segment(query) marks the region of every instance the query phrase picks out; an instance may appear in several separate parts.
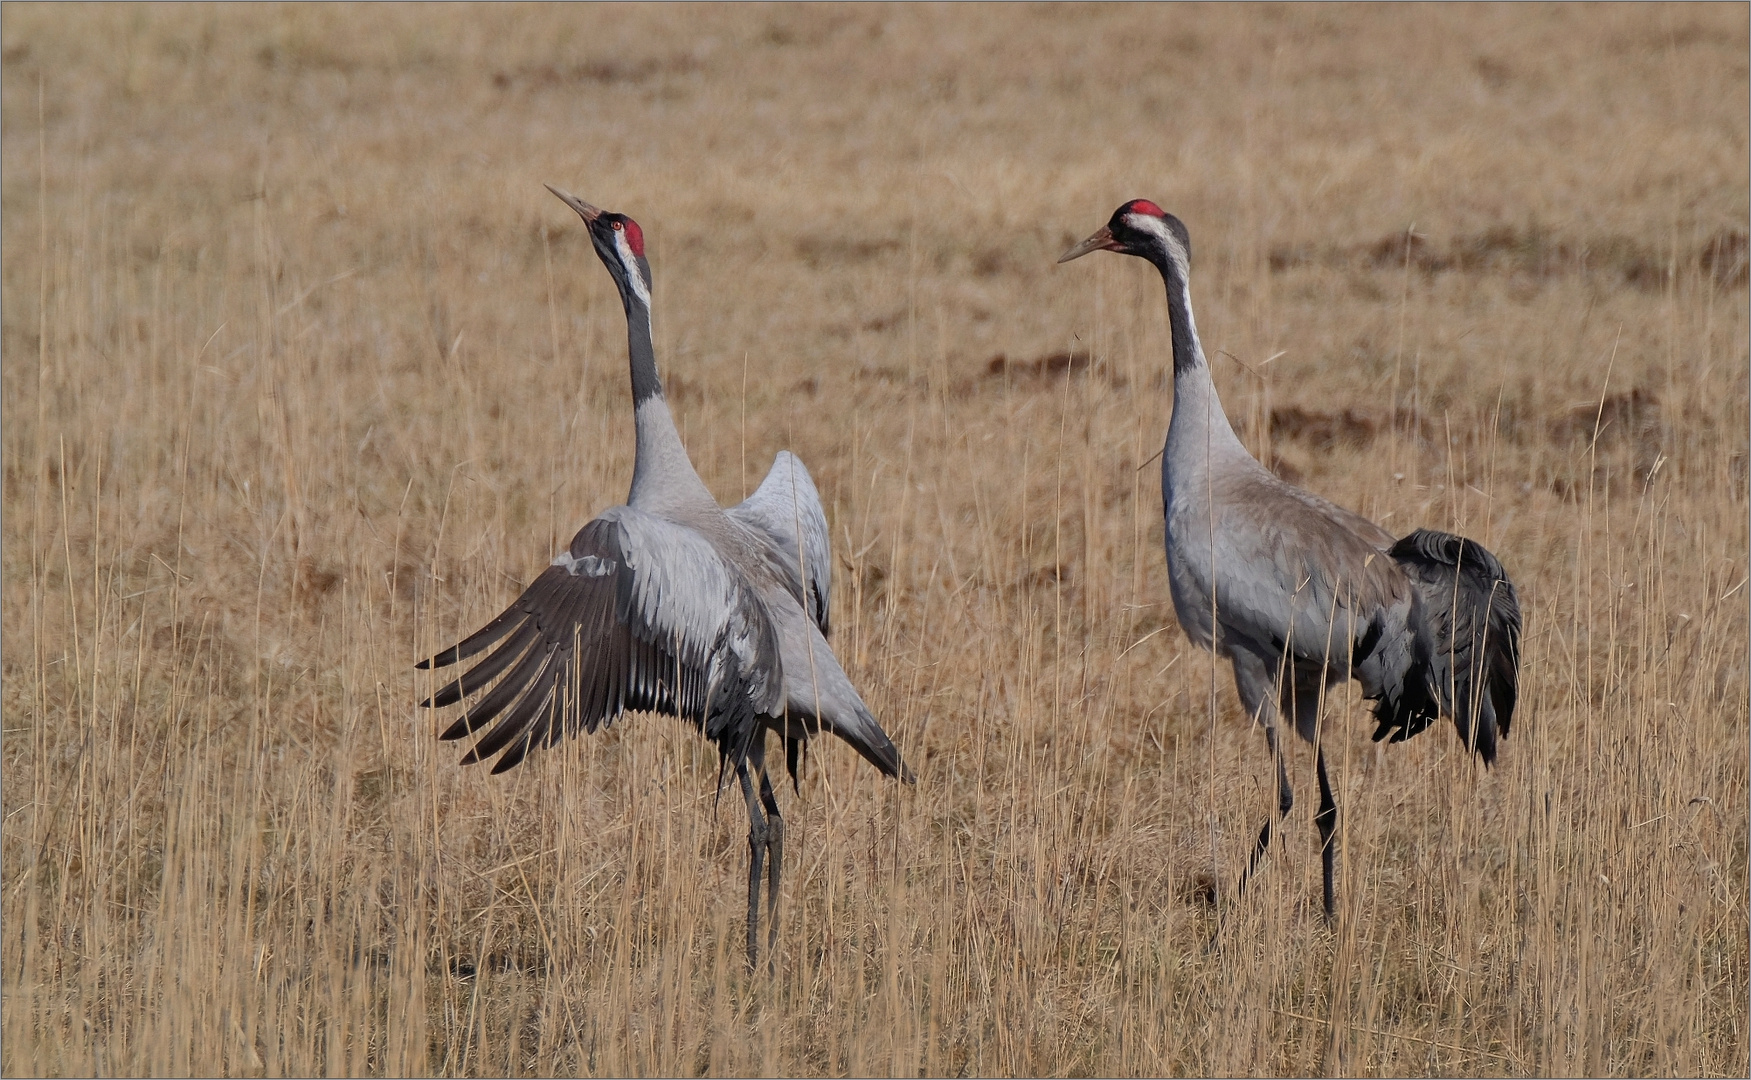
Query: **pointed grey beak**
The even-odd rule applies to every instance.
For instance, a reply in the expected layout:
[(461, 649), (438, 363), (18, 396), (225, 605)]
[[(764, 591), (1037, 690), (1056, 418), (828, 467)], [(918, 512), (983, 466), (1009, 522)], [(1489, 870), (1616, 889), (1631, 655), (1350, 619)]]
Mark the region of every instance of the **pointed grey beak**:
[(1065, 263), (1097, 250), (1120, 250), (1119, 244), (1113, 238), (1109, 228), (1104, 226), (1087, 238), (1067, 251), (1056, 261), (1060, 264)]
[(569, 193), (550, 184), (544, 184), (548, 190), (581, 216), (586, 223), (592, 223), (602, 214), (601, 210), (574, 196)]

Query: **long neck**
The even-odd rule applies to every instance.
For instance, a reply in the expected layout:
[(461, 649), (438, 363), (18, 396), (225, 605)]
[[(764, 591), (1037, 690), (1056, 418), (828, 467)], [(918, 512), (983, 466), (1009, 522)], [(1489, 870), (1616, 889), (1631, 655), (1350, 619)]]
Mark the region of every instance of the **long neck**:
[(624, 302), (627, 321), (631, 385), (635, 409), (652, 397), (662, 398), (662, 388), (655, 361), (650, 309), (635, 297), (627, 297)]
[(1174, 363), (1174, 408), (1163, 462), (1165, 484), (1172, 469), (1196, 467), (1216, 458), (1251, 457), (1235, 434), (1222, 407), (1195, 327), (1185, 270), (1175, 259), (1163, 255), (1152, 260), (1162, 275), (1166, 289)]
[(623, 296), (627, 318), (631, 385), (634, 403), (636, 436), (634, 472), (627, 504), (649, 510), (673, 510), (708, 505), (715, 509), (717, 505), (690, 462), (665, 399), (655, 361), (649, 306), (636, 295)]

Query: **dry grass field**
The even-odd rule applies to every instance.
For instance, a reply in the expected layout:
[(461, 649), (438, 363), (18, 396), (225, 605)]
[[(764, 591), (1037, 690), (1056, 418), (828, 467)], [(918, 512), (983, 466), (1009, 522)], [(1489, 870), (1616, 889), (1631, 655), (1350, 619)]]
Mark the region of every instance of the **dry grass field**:
[[(1746, 7), (827, 7), (4, 7), (3, 22), (3, 919), (4, 1073), (1720, 1074), (1748, 1070), (1747, 822), (1748, 36)], [(707, 745), (680, 722), (637, 715), (495, 779), (443, 743), (412, 663), (494, 615), (587, 518), (626, 496), (633, 435), (620, 304), (579, 223), (542, 181), (639, 219), (651, 243), (659, 362), (694, 462), (723, 501), (741, 499), (785, 446), (812, 467), (834, 532), (836, 650), (920, 776), (902, 789), (827, 739), (783, 805), (792, 829), (777, 968), (751, 975), (741, 956), (746, 819)], [(1264, 739), (1241, 718), (1230, 675), (1180, 634), (1167, 601), (1156, 465), (1172, 401), (1165, 302), (1147, 264), (1110, 255), (1053, 265), (1128, 197), (1155, 199), (1191, 228), (1197, 320), (1236, 428), (1281, 473), (1402, 533), (1419, 524), (1465, 532), (1500, 554), (1527, 613), (1521, 711), (1495, 769), (1470, 761), (1446, 724), (1400, 746), (1377, 747), (1360, 701), (1334, 702), (1331, 739), (1342, 811), (1338, 921), (1322, 923), (1311, 753), (1291, 748), (1299, 803), (1254, 890), (1232, 886), (1271, 798)]]

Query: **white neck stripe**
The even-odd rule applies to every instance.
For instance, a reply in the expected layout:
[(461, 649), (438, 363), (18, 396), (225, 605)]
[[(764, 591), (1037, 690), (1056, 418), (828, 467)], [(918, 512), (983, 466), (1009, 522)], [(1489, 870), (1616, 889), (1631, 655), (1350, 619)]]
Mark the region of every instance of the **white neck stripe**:
[(648, 282), (643, 280), (638, 259), (632, 249), (624, 229), (614, 231), (613, 235), (615, 244), (633, 290), (648, 310), (651, 305), (651, 299)]
[(1141, 232), (1146, 232), (1160, 239), (1169, 256), (1172, 260), (1183, 282), (1189, 278), (1189, 262), (1183, 247), (1168, 228), (1165, 221), (1152, 215), (1139, 213), (1127, 214), (1125, 220), (1127, 225)]

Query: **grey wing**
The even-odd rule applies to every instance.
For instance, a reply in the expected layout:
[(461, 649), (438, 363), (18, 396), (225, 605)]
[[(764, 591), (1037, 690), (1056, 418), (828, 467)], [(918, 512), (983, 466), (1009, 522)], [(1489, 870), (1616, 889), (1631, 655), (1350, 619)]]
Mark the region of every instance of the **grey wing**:
[(783, 579), (824, 636), (830, 632), (831, 557), (830, 538), (819, 495), (806, 466), (789, 451), (779, 451), (765, 479), (751, 496), (726, 512), (734, 519), (771, 541), (781, 556)]
[(809, 734), (822, 728), (838, 736), (884, 774), (911, 783), (915, 780), (899, 751), (862, 698), (817, 627), (804, 616), (800, 608), (782, 603), (783, 597), (770, 605), (785, 661), (786, 701), (784, 735), (790, 743), (805, 741)]
[(1375, 525), (1364, 532), (1351, 528), (1351, 520), (1366, 521), (1292, 488), (1293, 498), (1271, 497), (1238, 504), (1218, 532), (1218, 585), (1218, 617), (1224, 637), (1273, 662), (1287, 651), (1296, 677), (1284, 682), (1285, 709), (1295, 714), (1298, 729), (1310, 739), (1317, 695), (1309, 689), (1352, 676), (1361, 681), (1365, 697), (1374, 701), (1377, 720), (1414, 734), (1437, 713), (1429, 688), (1429, 641), (1411, 580), (1377, 544)]
[[(1442, 713), (1452, 717), (1462, 741), (1489, 763), (1495, 759), (1498, 737), (1507, 735), (1516, 705), (1521, 617), (1516, 591), (1497, 558), (1475, 542), (1443, 532), (1419, 529), (1396, 543), (1389, 552), (1416, 585), (1431, 644), (1431, 684)], [(1413, 732), (1392, 733), (1395, 740)]]
[(1362, 659), (1356, 652), (1372, 653), (1382, 637), (1402, 630), (1411, 616), (1412, 596), (1407, 581), (1392, 561), (1365, 539), (1328, 521), (1293, 512), (1300, 507), (1282, 504), (1234, 513), (1217, 536), (1218, 617), (1224, 632), (1277, 654), (1286, 648), (1296, 660), (1324, 664), (1343, 676)]
[(466, 765), (505, 751), (491, 769), (495, 774), (516, 766), (535, 746), (550, 745), (577, 731), (592, 732), (629, 709), (656, 712), (689, 719), (732, 760), (745, 755), (760, 721), (783, 706), (783, 677), (776, 634), (767, 610), (744, 579), (697, 531), (624, 506), (609, 510), (583, 527), (570, 544), (506, 611), (481, 630), (417, 667), (442, 668), (493, 648), (489, 654), (422, 704), (436, 708), (454, 704), (485, 690), (440, 737), (458, 739), (498, 721), (463, 757)]

